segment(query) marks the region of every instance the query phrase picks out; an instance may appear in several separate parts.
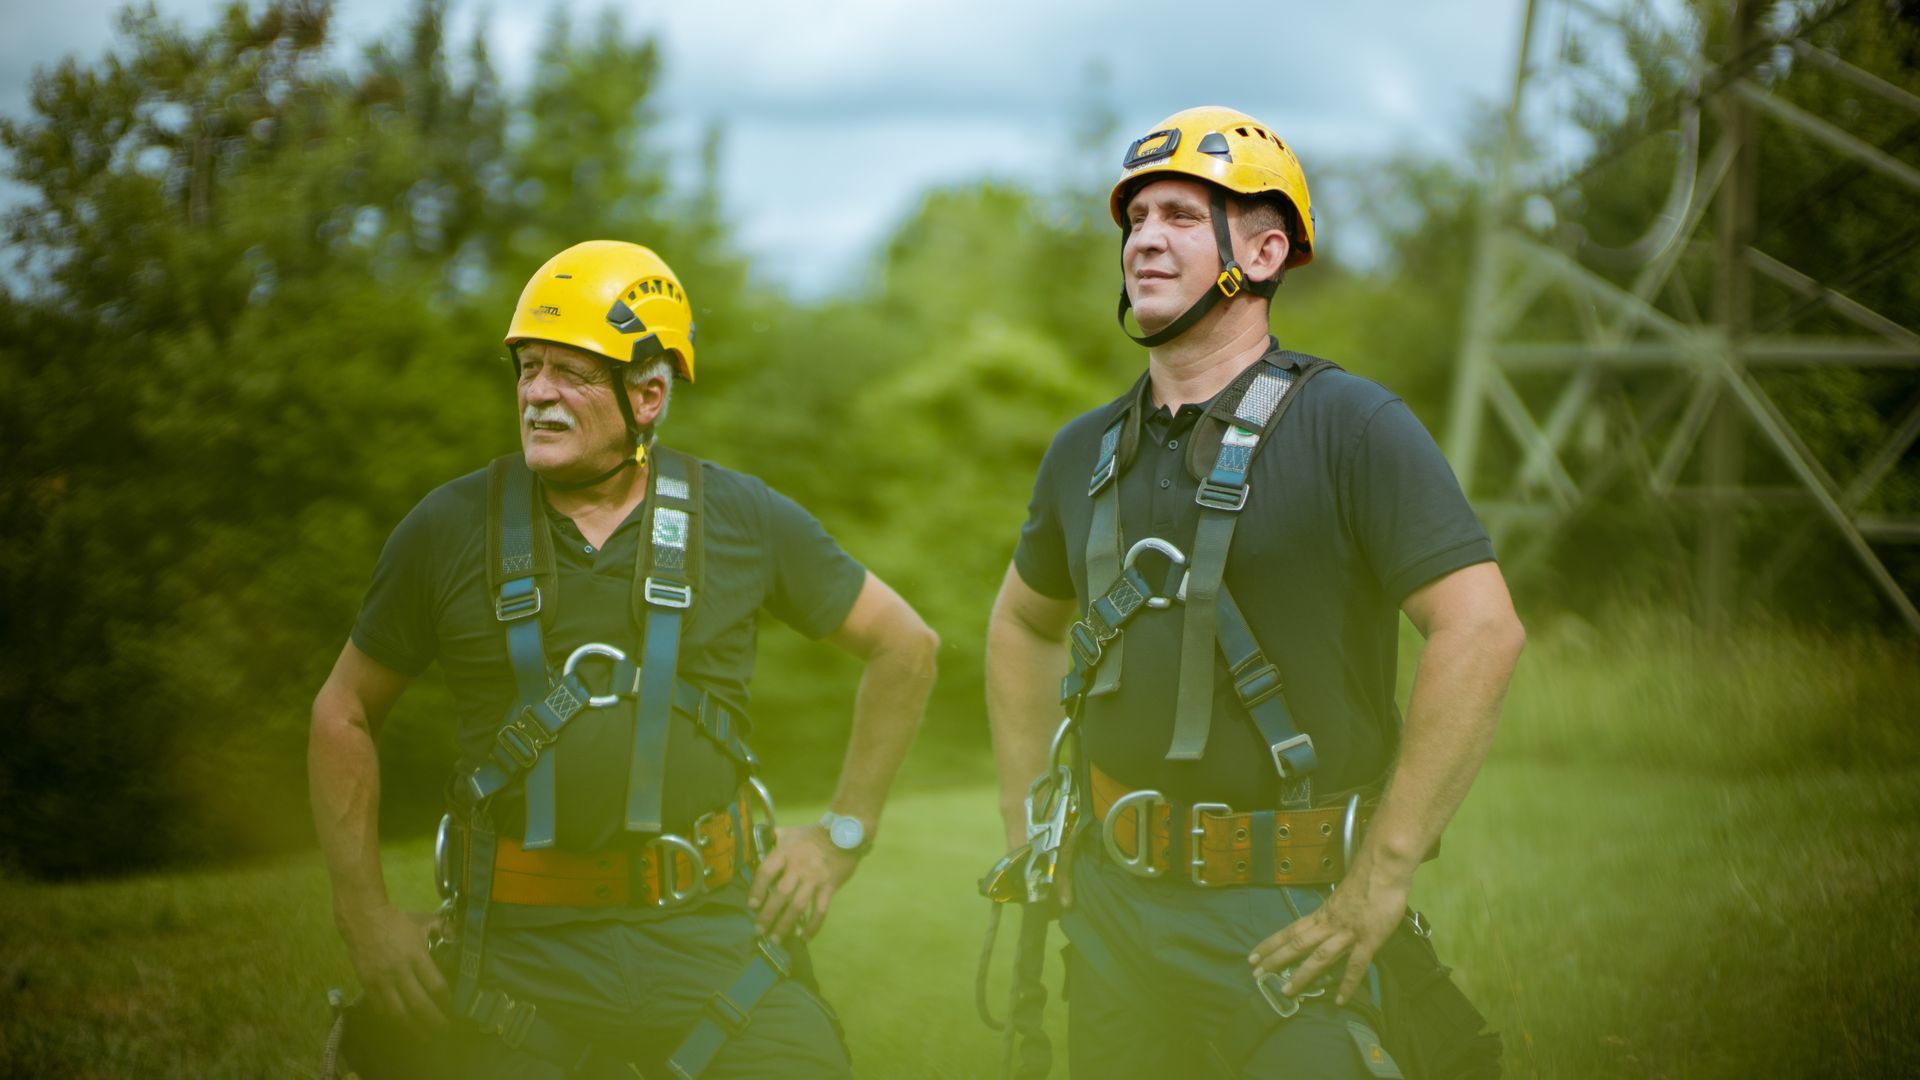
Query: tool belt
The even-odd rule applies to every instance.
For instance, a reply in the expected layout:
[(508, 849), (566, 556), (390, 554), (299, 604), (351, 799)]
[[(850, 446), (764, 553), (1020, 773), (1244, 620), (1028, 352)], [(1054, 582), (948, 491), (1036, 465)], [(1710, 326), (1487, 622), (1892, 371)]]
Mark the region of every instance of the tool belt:
[[(729, 884), (742, 869), (759, 863), (762, 839), (754, 834), (752, 811), (756, 800), (752, 788), (744, 786), (732, 804), (700, 816), (685, 835), (659, 834), (637, 845), (592, 852), (524, 849), (521, 838), (501, 836), (496, 839), (489, 902), (498, 904), (592, 908), (640, 906), (671, 908)], [(439, 850), (442, 880), (450, 884), (464, 879), (469, 837), (458, 817), (449, 816)]]
[(1225, 803), (1178, 803), (1153, 790), (1135, 790), (1088, 763), (1093, 814), (1101, 824), (1103, 847), (1114, 862), (1137, 876), (1155, 878), (1168, 875), (1202, 886), (1273, 884), (1304, 886), (1339, 883), (1375, 805), (1352, 795), (1343, 806), (1292, 810), (1236, 811)]

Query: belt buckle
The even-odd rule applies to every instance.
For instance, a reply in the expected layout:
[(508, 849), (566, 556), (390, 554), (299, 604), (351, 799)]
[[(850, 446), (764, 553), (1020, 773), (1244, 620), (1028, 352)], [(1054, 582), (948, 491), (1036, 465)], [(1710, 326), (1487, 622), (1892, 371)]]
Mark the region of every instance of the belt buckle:
[[(1124, 870), (1141, 877), (1158, 878), (1164, 871), (1153, 866), (1151, 847), (1152, 825), (1150, 807), (1167, 803), (1165, 797), (1156, 790), (1144, 789), (1127, 793), (1112, 804), (1102, 824), (1102, 841), (1108, 857)], [(1129, 808), (1135, 808), (1135, 854), (1131, 858), (1121, 852), (1114, 838), (1116, 826), (1121, 812)]]
[[(653, 905), (664, 909), (682, 905), (705, 891), (708, 871), (704, 857), (697, 846), (680, 835), (662, 833), (648, 842), (647, 847), (655, 850), (660, 884), (660, 896)], [(696, 869), (691, 882), (685, 889), (681, 888), (677, 873), (677, 861), (673, 856), (675, 850), (687, 855)]]
[(1227, 816), (1233, 812), (1229, 804), (1208, 802), (1193, 804), (1188, 810), (1188, 869), (1190, 879), (1194, 885), (1205, 886), (1212, 884), (1205, 880), (1205, 870), (1203, 844), (1205, 833), (1203, 815), (1210, 812)]

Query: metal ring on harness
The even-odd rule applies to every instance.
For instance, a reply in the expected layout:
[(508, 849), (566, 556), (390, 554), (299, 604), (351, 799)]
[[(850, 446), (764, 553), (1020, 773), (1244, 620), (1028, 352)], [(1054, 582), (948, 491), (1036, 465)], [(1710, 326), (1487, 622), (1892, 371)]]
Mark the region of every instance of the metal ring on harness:
[[(1106, 815), (1101, 828), (1103, 845), (1109, 857), (1122, 868), (1138, 876), (1153, 878), (1160, 876), (1164, 871), (1151, 865), (1152, 824), (1148, 807), (1167, 804), (1164, 796), (1155, 790), (1143, 789), (1130, 792), (1114, 802)], [(1135, 854), (1130, 857), (1121, 852), (1115, 840), (1115, 828), (1121, 811), (1135, 807)]]
[(1355, 793), (1349, 796), (1344, 814), (1342, 830), (1343, 872), (1352, 867), (1356, 843), (1356, 830), (1361, 799), (1359, 794)]
[(764, 822), (749, 822), (749, 837), (754, 849), (756, 861), (764, 860), (772, 849), (777, 819), (773, 799), (765, 783), (758, 776), (748, 776), (747, 782), (754, 799), (764, 811)]
[[(579, 662), (586, 657), (598, 657), (610, 660), (616, 664), (627, 661), (627, 655), (616, 647), (599, 643), (589, 643), (576, 648), (566, 659), (562, 671), (563, 676), (572, 676)], [(595, 708), (606, 708), (617, 704), (621, 695), (617, 692), (604, 695), (589, 695), (588, 704)]]
[[(708, 870), (704, 857), (697, 846), (683, 837), (662, 833), (647, 843), (658, 852), (658, 870), (660, 882), (660, 897), (655, 906), (663, 908), (678, 906), (705, 891)], [(677, 865), (672, 848), (689, 856), (694, 868), (692, 883), (683, 890), (678, 880)]]
[[(1171, 564), (1170, 571), (1184, 568), (1187, 564), (1186, 556), (1172, 543), (1156, 537), (1148, 537), (1137, 542), (1128, 550), (1123, 561), (1123, 570), (1132, 568), (1143, 550), (1155, 551), (1166, 557)], [(1154, 610), (1163, 610), (1171, 607), (1174, 598), (1163, 596), (1154, 596), (1145, 600), (1145, 606)], [(1185, 585), (1185, 575), (1182, 580), (1177, 596), (1184, 601)]]
[(438, 895), (443, 900), (453, 900), (457, 894), (458, 883), (453, 879), (451, 860), (450, 837), (453, 821), (452, 813), (447, 813), (441, 818), (436, 831), (433, 853), (433, 866)]

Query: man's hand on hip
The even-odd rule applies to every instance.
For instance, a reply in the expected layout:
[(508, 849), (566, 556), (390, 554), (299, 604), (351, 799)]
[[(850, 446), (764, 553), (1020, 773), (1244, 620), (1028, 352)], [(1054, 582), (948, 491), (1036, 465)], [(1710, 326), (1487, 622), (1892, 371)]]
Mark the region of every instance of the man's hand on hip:
[(378, 1012), (433, 1032), (448, 1026), (449, 990), (426, 945), (427, 927), (434, 917), (411, 915), (389, 905), (360, 918), (342, 921), (341, 930), (351, 960), (369, 1002)]
[(1393, 873), (1366, 859), (1359, 861), (1321, 907), (1259, 943), (1249, 958), (1256, 978), (1291, 967), (1293, 972), (1282, 992), (1293, 995), (1310, 986), (1322, 973), (1332, 970), (1344, 954), (1346, 960), (1344, 973), (1334, 999), (1342, 1005), (1356, 992), (1375, 953), (1393, 932), (1406, 912), (1411, 885), (1410, 876)]
[(747, 903), (756, 913), (756, 929), (778, 941), (797, 928), (802, 939), (814, 938), (824, 924), (832, 897), (857, 868), (860, 859), (833, 846), (824, 829), (817, 825), (779, 828), (776, 846), (756, 872)]

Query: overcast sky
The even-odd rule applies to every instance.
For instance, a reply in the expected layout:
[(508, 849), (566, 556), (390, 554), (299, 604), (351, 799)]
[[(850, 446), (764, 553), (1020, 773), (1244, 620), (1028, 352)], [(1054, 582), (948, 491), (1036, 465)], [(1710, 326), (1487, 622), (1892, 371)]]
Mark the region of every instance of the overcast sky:
[[(1265, 120), (1294, 145), (1312, 183), (1316, 163), (1410, 150), (1458, 158), (1473, 110), (1506, 100), (1525, 0), (1362, 0), (1219, 5), (1144, 0), (857, 0), (811, 5), (740, 0), (732, 3), (632, 5), (634, 31), (655, 33), (662, 46), (666, 73), (657, 100), (668, 145), (692, 150), (706, 124), (725, 128), (722, 193), (758, 273), (809, 296), (853, 276), (927, 187), (990, 175), (1037, 179), (1115, 169), (1125, 142), (1168, 113), (1196, 104), (1232, 105)], [(69, 54), (96, 60), (109, 46), (120, 0), (0, 1), (0, 112), (24, 114), (31, 74)], [(464, 42), (481, 19), (501, 79), (522, 86), (552, 7), (565, 2), (585, 21), (605, 5), (594, 0), (524, 0), (491, 8), (455, 0), (449, 37)], [(1073, 145), (1074, 119), (1085, 114), (1093, 69), (1107, 73), (1101, 98), (1118, 116), (1122, 134), (1092, 162)], [(404, 0), (338, 0), (335, 28), (356, 43), (394, 31), (408, 7)], [(223, 0), (156, 0), (161, 11), (197, 28), (207, 25)], [(1341, 251), (1340, 207), (1316, 200), (1325, 250)]]

